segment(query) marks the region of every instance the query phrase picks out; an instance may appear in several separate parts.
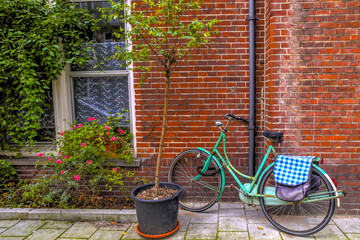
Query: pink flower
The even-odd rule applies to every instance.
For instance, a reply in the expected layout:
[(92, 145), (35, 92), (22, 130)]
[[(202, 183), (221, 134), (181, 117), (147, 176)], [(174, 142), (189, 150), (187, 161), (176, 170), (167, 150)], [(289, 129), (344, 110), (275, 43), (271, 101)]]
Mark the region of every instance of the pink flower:
[(123, 135), (125, 133), (124, 130), (120, 130), (120, 134)]
[(81, 148), (82, 147), (84, 147), (88, 144), (86, 143), (80, 143)]
[(60, 134), (62, 136), (64, 136), (65, 132), (63, 131), (61, 131)]
[(77, 126), (74, 126), (74, 129), (77, 129)]
[(94, 117), (95, 118), (91, 117), (90, 117), (89, 116), (88, 121), (95, 121), (97, 119)]
[(111, 141), (116, 141), (117, 140), (115, 136), (113, 136), (112, 138), (111, 136)]
[(48, 157), (48, 161), (52, 161), (53, 157)]
[(91, 121), (92, 118), (90, 117), (89, 116), (87, 120), (90, 121)]
[(108, 131), (108, 135), (111, 135), (110, 131), (109, 133)]
[(60, 175), (63, 175), (65, 171), (63, 169), (60, 173)]
[(63, 155), (63, 153), (59, 152), (58, 154), (59, 156)]
[(104, 130), (108, 130), (111, 129), (107, 126), (103, 127), (106, 129)]
[(91, 164), (92, 162), (93, 161), (89, 160), (85, 162), (88, 164)]
[(74, 180), (77, 180), (75, 181), (80, 180), (80, 176), (78, 175), (74, 175)]
[(43, 157), (44, 154), (41, 152), (37, 154), (39, 158), (40, 157)]
[(68, 159), (69, 157), (69, 155), (65, 155), (65, 159)]
[(88, 144), (84, 142), (83, 145), (84, 147)]
[(61, 164), (63, 162), (59, 159), (57, 159), (56, 162), (57, 164)]
[(78, 124), (79, 129), (80, 128), (84, 126), (82, 124)]
[(106, 153), (109, 153), (108, 149), (107, 151), (106, 149)]
[(113, 171), (117, 173), (118, 173), (118, 169), (116, 168), (112, 168)]

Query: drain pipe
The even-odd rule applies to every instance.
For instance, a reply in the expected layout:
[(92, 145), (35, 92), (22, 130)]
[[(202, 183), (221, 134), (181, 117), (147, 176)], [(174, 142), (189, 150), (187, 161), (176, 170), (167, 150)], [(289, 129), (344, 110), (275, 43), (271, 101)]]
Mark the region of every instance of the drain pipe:
[(248, 126), (249, 132), (249, 175), (254, 177), (255, 173), (255, 132), (256, 124), (255, 126), (256, 114), (256, 72), (255, 74), (256, 68), (255, 62), (256, 58), (255, 43), (256, 43), (255, 32), (255, 22), (257, 19), (255, 16), (255, 0), (249, 0), (249, 16), (247, 19), (249, 22), (249, 128)]

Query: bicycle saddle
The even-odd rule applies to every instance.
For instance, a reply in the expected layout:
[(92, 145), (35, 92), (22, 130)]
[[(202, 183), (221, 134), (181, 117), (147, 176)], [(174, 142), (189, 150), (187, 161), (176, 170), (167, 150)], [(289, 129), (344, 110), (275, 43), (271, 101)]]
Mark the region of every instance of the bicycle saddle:
[(263, 131), (262, 135), (274, 142), (279, 143), (283, 142), (283, 133), (281, 132), (274, 132), (266, 130), (264, 131)]

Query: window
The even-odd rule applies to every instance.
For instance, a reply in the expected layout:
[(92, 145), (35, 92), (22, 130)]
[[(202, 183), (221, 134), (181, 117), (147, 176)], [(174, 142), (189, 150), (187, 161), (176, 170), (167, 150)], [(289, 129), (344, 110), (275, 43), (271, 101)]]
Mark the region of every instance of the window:
[[(79, 66), (75, 65), (68, 66), (58, 81), (54, 81), (54, 88), (55, 124), (57, 129), (68, 129), (67, 122), (71, 122), (75, 120), (78, 122), (85, 122), (89, 116), (102, 120), (106, 119), (108, 112), (117, 113), (124, 109), (129, 110), (123, 117), (124, 121), (122, 127), (129, 127), (133, 132), (134, 128), (125, 119), (133, 120), (133, 106), (132, 101), (133, 97), (132, 80), (132, 76), (127, 69), (121, 66), (121, 61), (114, 61), (112, 60), (103, 62), (105, 57), (112, 56), (117, 48), (125, 48), (125, 43), (123, 39), (116, 39), (113, 34), (114, 29), (120, 29), (120, 26), (125, 29), (124, 23), (120, 21), (106, 22), (102, 20), (99, 23), (99, 31), (92, 34), (93, 44), (93, 55), (94, 59), (87, 64)], [(97, 8), (110, 6), (107, 1), (74, 1), (80, 8), (88, 10), (93, 15), (96, 20), (102, 17)], [(101, 69), (94, 69), (94, 65), (98, 65), (102, 62)]]

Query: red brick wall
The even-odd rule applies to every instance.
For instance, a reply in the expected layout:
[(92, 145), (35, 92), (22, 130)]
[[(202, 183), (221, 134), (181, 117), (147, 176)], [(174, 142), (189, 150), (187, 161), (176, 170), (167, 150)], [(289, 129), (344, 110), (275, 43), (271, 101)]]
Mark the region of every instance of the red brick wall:
[[(191, 148), (203, 147), (208, 149), (214, 146), (220, 132), (215, 126), (216, 121), (223, 121), (223, 115), (230, 112), (248, 118), (248, 80), (248, 20), (248, 0), (235, 1), (221, 0), (206, 0), (198, 16), (205, 15), (209, 20), (216, 17), (222, 21), (217, 25), (218, 35), (213, 39), (214, 43), (208, 48), (203, 48), (194, 52), (191, 57), (197, 62), (184, 61), (174, 74), (172, 80), (168, 123), (162, 165), (162, 180), (167, 180), (167, 172), (173, 158), (182, 151)], [(137, 156), (144, 159), (143, 170), (145, 176), (153, 176), (154, 174), (161, 128), (161, 117), (163, 106), (164, 82), (165, 78), (163, 74), (157, 71), (152, 71), (140, 89), (138, 85), (141, 79), (141, 75), (135, 72), (135, 93)], [(228, 144), (229, 156), (235, 166), (247, 173), (248, 141), (248, 130), (240, 123), (232, 123), (228, 137)], [(264, 24), (263, 17), (264, 9), (263, 4), (260, 0), (257, 4), (257, 15), (260, 19), (257, 23), (257, 59), (264, 59)], [(264, 70), (260, 67), (257, 72), (258, 91), (260, 96)], [(238, 199), (238, 194), (232, 191), (232, 200)], [(190, 18), (194, 16), (183, 16)], [(258, 118), (260, 119), (260, 109)]]
[[(285, 132), (285, 142), (276, 146), (278, 153), (316, 155), (325, 158), (324, 169), (333, 177), (337, 178), (340, 189), (344, 189), (349, 194), (342, 201), (342, 207), (337, 213), (360, 214), (360, 127), (360, 1), (274, 0), (256, 1), (257, 17), (260, 19), (256, 22), (257, 72), (257, 119), (258, 131), (256, 153), (257, 162), (262, 159), (266, 145), (260, 133), (265, 129)], [(211, 148), (215, 143), (219, 134), (214, 121), (223, 120), (222, 116), (229, 112), (248, 118), (248, 21), (248, 0), (231, 1), (227, 0), (206, 0), (201, 13), (210, 18), (217, 17), (223, 21), (217, 27), (219, 34), (209, 48), (201, 49), (192, 56), (197, 62), (186, 62), (180, 65), (178, 72), (173, 74), (164, 158), (162, 162), (162, 180), (167, 181), (167, 172), (173, 158), (183, 150), (200, 147)], [(139, 87), (141, 76), (138, 72), (134, 74), (137, 156), (143, 160), (142, 167), (137, 169), (136, 175), (154, 180), (155, 164), (160, 136), (164, 85), (164, 75), (159, 71), (152, 71), (143, 85)], [(247, 173), (248, 143), (248, 130), (240, 123), (233, 123), (228, 134), (228, 144), (229, 156), (233, 164), (240, 170)], [(238, 200), (238, 194), (233, 190), (226, 190), (223, 200)], [(36, 169), (23, 169), (24, 176), (37, 174)], [(265, 59), (265, 64), (260, 64), (261, 59)]]
[(350, 193), (343, 201), (341, 212), (360, 214), (360, 204), (358, 200), (360, 196), (360, 100), (360, 1), (336, 1), (266, 0), (266, 31), (265, 92), (265, 125), (267, 129), (285, 132), (285, 141), (277, 148), (279, 152), (284, 153), (316, 155), (324, 158), (325, 162), (324, 169), (329, 172), (331, 176), (337, 178), (339, 187)]

